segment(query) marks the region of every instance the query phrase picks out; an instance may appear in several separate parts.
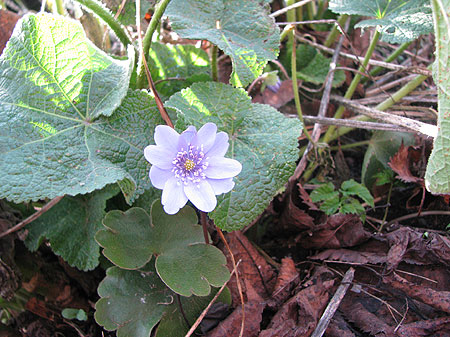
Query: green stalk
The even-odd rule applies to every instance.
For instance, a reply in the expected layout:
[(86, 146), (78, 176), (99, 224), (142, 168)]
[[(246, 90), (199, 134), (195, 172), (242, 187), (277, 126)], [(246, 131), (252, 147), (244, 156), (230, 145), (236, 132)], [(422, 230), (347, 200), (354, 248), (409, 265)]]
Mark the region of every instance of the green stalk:
[(211, 67), (212, 77), (213, 81), (217, 82), (218, 80), (218, 49), (217, 45), (213, 45), (211, 51)]
[(347, 144), (334, 146), (330, 147), (330, 150), (332, 151), (341, 150), (339, 149), (344, 150), (349, 149), (361, 146), (369, 145), (372, 142), (369, 140), (365, 140), (363, 141), (355, 142)]
[(61, 15), (64, 15), (64, 8), (63, 1), (61, 0), (54, 0), (55, 2), (57, 13)]
[[(391, 62), (394, 60), (404, 52), (409, 46), (412, 42), (411, 40), (410, 42), (406, 42), (402, 44), (391, 54), (385, 59), (385, 62)], [(369, 74), (373, 77), (374, 76), (381, 72), (384, 68), (380, 66), (379, 66), (371, 70)], [(364, 83), (370, 78), (365, 78), (360, 82)]]
[(345, 24), (348, 18), (348, 16), (347, 14), (343, 14), (338, 18), (337, 23), (338, 24), (335, 24), (328, 36), (324, 44), (326, 47), (330, 47), (334, 42), (339, 33), (339, 27), (343, 27)]
[(102, 19), (113, 31), (125, 47), (132, 43), (131, 38), (126, 30), (114, 17), (101, 3), (94, 0), (75, 0), (90, 10)]
[[(378, 30), (376, 30), (365, 56), (365, 57), (361, 65), (358, 69), (358, 73), (356, 73), (353, 79), (344, 96), (347, 99), (351, 99), (352, 96), (357, 87), (360, 82), (362, 75), (360, 74), (365, 71), (371, 57), (377, 44), (380, 37), (380, 34)], [(324, 135), (323, 142), (329, 143), (329, 139), (331, 134), (333, 133), (336, 128), (335, 126), (331, 126)], [(334, 118), (341, 118), (345, 110), (345, 106), (339, 106), (339, 107), (334, 116)]]
[[(147, 57), (151, 46), (152, 38), (154, 32), (158, 26), (158, 24), (166, 8), (170, 1), (171, 0), (161, 0), (157, 5), (154, 13), (152, 17), (143, 40), (143, 53), (144, 57)], [(145, 69), (142, 64), (142, 60), (141, 57), (138, 65), (138, 69), (137, 88), (143, 88), (145, 80)]]
[[(296, 63), (296, 45), (295, 32), (295, 28), (290, 31), (288, 38), (288, 45), (292, 46), (291, 63), (291, 74), (292, 84), (294, 96), (294, 100), (298, 116), (303, 125), (305, 125), (302, 112), (300, 98), (298, 90), (297, 72)], [(296, 12), (294, 8), (287, 13), (287, 18), (289, 22), (296, 22)], [(305, 128), (304, 132), (309, 141), (314, 142), (309, 134)], [(296, 0), (287, 0), (287, 6), (293, 4)]]

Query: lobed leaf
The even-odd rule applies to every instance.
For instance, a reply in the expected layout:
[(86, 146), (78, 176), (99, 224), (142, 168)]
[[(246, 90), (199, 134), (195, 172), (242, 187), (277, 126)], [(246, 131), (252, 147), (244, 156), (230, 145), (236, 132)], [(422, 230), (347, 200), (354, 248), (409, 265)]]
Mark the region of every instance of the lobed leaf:
[(145, 270), (139, 271), (133, 271), (121, 269), (117, 267), (112, 267), (107, 270), (105, 279), (100, 284), (98, 288), (98, 293), (101, 298), (97, 302), (95, 306), (96, 309), (95, 316), (95, 321), (109, 331), (117, 330), (117, 337), (148, 337), (156, 324), (158, 323), (169, 306), (174, 300), (174, 295), (162, 282), (158, 276), (153, 266), (153, 263), (149, 263)]
[(119, 267), (127, 269), (137, 269), (143, 267), (151, 258), (153, 254), (157, 256), (155, 264), (159, 275), (166, 285), (178, 294), (185, 296), (197, 295), (206, 297), (210, 292), (210, 285), (221, 286), (228, 280), (230, 275), (226, 266), (226, 259), (222, 252), (213, 246), (204, 244), (204, 238), (201, 226), (197, 225), (198, 219), (196, 213), (191, 207), (187, 206), (174, 215), (169, 215), (164, 212), (159, 200), (153, 203), (150, 217), (142, 208), (132, 208), (125, 212), (117, 211), (110, 211), (104, 219), (105, 230), (100, 230), (96, 236), (96, 240), (104, 249), (103, 254)]
[(343, 182), (341, 186), (340, 192), (341, 192), (343, 196), (357, 196), (359, 197), (372, 207), (374, 207), (374, 199), (367, 188), (361, 184), (352, 179)]
[(246, 86), (261, 74), (268, 60), (272, 60), (277, 58), (279, 51), (280, 34), (278, 28), (275, 24), (274, 19), (268, 16), (268, 12), (265, 7), (261, 6), (260, 1), (254, 0), (173, 0), (167, 7), (166, 12), (172, 24), (172, 28), (183, 38), (204, 40), (208, 40), (223, 50), (225, 54), (229, 55), (233, 63), (233, 72), (231, 78), (231, 83), (236, 86)]
[(244, 90), (235, 88), (221, 83), (211, 82), (207, 83), (198, 83), (174, 95), (166, 102), (166, 106), (177, 110), (178, 116), (177, 129), (184, 130), (188, 124), (200, 128), (205, 122), (213, 122), (217, 125), (219, 130), (228, 133), (230, 140), (230, 145), (227, 156), (240, 161), (243, 166), (242, 172), (234, 179), (235, 185), (232, 191), (224, 195), (218, 196), (218, 204), (216, 208), (210, 215), (217, 226), (228, 231), (240, 229), (247, 225), (263, 211), (274, 197), (283, 187), (295, 169), (295, 161), (298, 157), (297, 139), (300, 135), (302, 126), (298, 120), (287, 118), (269, 106), (260, 104), (252, 104)]

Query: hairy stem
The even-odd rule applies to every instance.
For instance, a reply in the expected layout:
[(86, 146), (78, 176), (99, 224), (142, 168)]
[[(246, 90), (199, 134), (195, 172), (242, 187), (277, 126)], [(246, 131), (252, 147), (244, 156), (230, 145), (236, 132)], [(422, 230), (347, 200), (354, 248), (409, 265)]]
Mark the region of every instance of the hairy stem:
[[(148, 57), (147, 56), (151, 47), (152, 37), (165, 10), (170, 1), (171, 0), (161, 0), (156, 7), (155, 11), (152, 17), (144, 37), (143, 40), (143, 53), (144, 57)], [(145, 69), (142, 65), (142, 60), (140, 57), (138, 68), (137, 88), (142, 88), (146, 85), (144, 84), (145, 78)]]
[(217, 82), (218, 80), (218, 49), (217, 45), (213, 45), (211, 51), (211, 67), (212, 77), (213, 81)]
[(325, 47), (330, 47), (334, 42), (339, 33), (339, 27), (343, 27), (348, 18), (348, 16), (347, 14), (343, 14), (338, 18), (337, 23), (332, 29), (323, 45), (327, 46)]
[(125, 47), (133, 43), (131, 38), (126, 30), (114, 17), (102, 4), (96, 1), (92, 0), (75, 0), (93, 12), (103, 20), (113, 31)]

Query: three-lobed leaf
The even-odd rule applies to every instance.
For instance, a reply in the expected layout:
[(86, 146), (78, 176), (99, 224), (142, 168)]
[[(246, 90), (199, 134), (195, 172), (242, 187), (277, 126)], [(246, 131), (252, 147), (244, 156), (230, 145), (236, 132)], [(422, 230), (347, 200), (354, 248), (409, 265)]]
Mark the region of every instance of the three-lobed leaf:
[(104, 220), (105, 230), (100, 230), (95, 237), (97, 241), (104, 249), (103, 254), (119, 267), (127, 269), (137, 269), (142, 267), (151, 260), (152, 255), (157, 256), (155, 264), (159, 275), (166, 285), (175, 292), (184, 296), (196, 295), (205, 296), (210, 293), (211, 286), (221, 286), (228, 280), (230, 275), (226, 266), (226, 259), (222, 252), (213, 246), (204, 244), (204, 238), (201, 226), (197, 225), (198, 220), (195, 212), (191, 207), (187, 206), (174, 215), (169, 215), (164, 212), (159, 200), (153, 203), (150, 217), (143, 209), (135, 207), (125, 212), (117, 211), (112, 211), (107, 214)]
[(279, 51), (280, 33), (274, 21), (269, 15), (265, 7), (261, 6), (260, 1), (254, 0), (213, 0), (209, 1), (195, 0), (172, 0), (165, 11), (172, 23), (172, 27), (182, 38), (208, 40), (223, 50), (225, 54), (229, 55), (233, 63), (233, 72), (231, 78), (231, 83), (236, 86), (246, 86), (261, 74), (268, 60), (276, 59)]
[(235, 186), (231, 192), (218, 197), (218, 204), (216, 208), (210, 215), (214, 220), (216, 225), (223, 229), (228, 231), (240, 229), (247, 225), (263, 211), (274, 197), (283, 187), (295, 169), (295, 161), (298, 157), (298, 143), (297, 138), (301, 135), (302, 126), (298, 120), (287, 118), (270, 106), (259, 104), (253, 104), (244, 90), (235, 88), (221, 83), (211, 82), (207, 83), (198, 83), (172, 96), (164, 105), (176, 109), (178, 116), (177, 129), (184, 130), (188, 124), (199, 128), (206, 122), (214, 122), (220, 131), (224, 131), (229, 135), (230, 143), (229, 151), (226, 156), (238, 160), (243, 166), (242, 172), (234, 178)]
[(341, 186), (340, 192), (341, 192), (343, 196), (355, 196), (359, 197), (372, 207), (374, 207), (374, 199), (367, 188), (363, 185), (359, 183), (352, 179), (343, 182)]

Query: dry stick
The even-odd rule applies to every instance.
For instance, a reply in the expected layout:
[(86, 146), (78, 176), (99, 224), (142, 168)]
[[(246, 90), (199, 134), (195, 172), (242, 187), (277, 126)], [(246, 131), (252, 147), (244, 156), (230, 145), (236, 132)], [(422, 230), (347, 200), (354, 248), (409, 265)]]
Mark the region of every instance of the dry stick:
[(344, 276), (341, 283), (333, 297), (324, 312), (316, 328), (311, 337), (321, 337), (324, 333), (328, 326), (333, 316), (338, 308), (350, 285), (353, 279), (355, 270), (351, 266)]
[(1, 238), (22, 228), (28, 224), (35, 220), (59, 202), (64, 196), (58, 196), (50, 201), (46, 204), (39, 210), (18, 224), (12, 227), (4, 232), (0, 234), (0, 238)]
[[(185, 336), (186, 337), (190, 337), (204, 318), (211, 307), (220, 295), (221, 293), (224, 289), (235, 272), (238, 272), (234, 268), (231, 273), (230, 278), (219, 290), (212, 300), (210, 302), (208, 305), (197, 319)], [(236, 268), (240, 263), (242, 261), (238, 261)]]
[[(418, 212), (416, 213), (410, 214), (403, 216), (397, 218), (390, 221), (385, 225), (388, 226), (396, 222), (398, 222), (410, 219), (415, 218), (419, 216), (441, 215), (450, 215), (450, 211), (424, 211), (419, 214)], [(433, 230), (428, 230), (431, 231)]]
[(425, 123), (408, 118), (383, 112), (376, 109), (370, 108), (358, 103), (356, 103), (351, 100), (343, 98), (338, 96), (333, 95), (329, 98), (334, 101), (345, 107), (350, 110), (356, 113), (362, 114), (374, 119), (382, 120), (382, 121), (397, 125), (402, 126), (413, 131), (435, 138), (437, 135), (437, 126), (431, 124)]
[(292, 9), (294, 9), (302, 6), (314, 0), (304, 0), (286, 7), (275, 12), (269, 15), (269, 16), (273, 18), (280, 15), (285, 13)]
[(389, 131), (402, 132), (416, 132), (409, 129), (399, 126), (385, 123), (367, 122), (349, 119), (338, 119), (325, 117), (309, 116), (303, 116), (306, 123), (315, 123), (323, 125), (328, 125), (343, 126), (362, 129), (377, 130)]
[[(346, 36), (342, 35), (339, 40), (332, 58), (330, 65), (329, 75), (327, 78), (317, 118), (324, 118), (328, 107), (330, 94), (332, 87), (332, 83), (334, 76), (334, 71), (336, 67), (339, 54), (341, 48), (345, 37)], [(308, 153), (312, 148), (314, 144), (311, 142), (309, 142), (307, 147), (293, 175), (289, 180), (290, 182), (294, 182), (299, 179), (301, 175), (306, 167), (307, 163), (307, 157)], [(319, 141), (321, 132), (321, 127), (319, 123), (316, 123), (314, 126), (311, 137), (316, 144)], [(346, 30), (348, 27), (348, 22), (344, 29)]]
[[(429, 69), (416, 67), (408, 67), (391, 63), (369, 59), (369, 65), (378, 66), (389, 69), (394, 70), (401, 71), (405, 71), (413, 73), (427, 76), (431, 76), (431, 72)], [(334, 54), (335, 49), (325, 47), (301, 36), (296, 35), (297, 40), (301, 42), (306, 43), (314, 47), (330, 54)], [(339, 54), (344, 57), (357, 61), (362, 62), (364, 59), (364, 57), (356, 56), (351, 54), (340, 52)]]
[(245, 321), (245, 306), (242, 288), (237, 270), (237, 264), (236, 264), (234, 256), (228, 243), (223, 233), (220, 229), (220, 228), (216, 226), (217, 231), (227, 250), (229, 252), (233, 267), (233, 270), (236, 270), (236, 281), (240, 297), (242, 308), (242, 319), (241, 328), (240, 332), (239, 337), (243, 336)]

